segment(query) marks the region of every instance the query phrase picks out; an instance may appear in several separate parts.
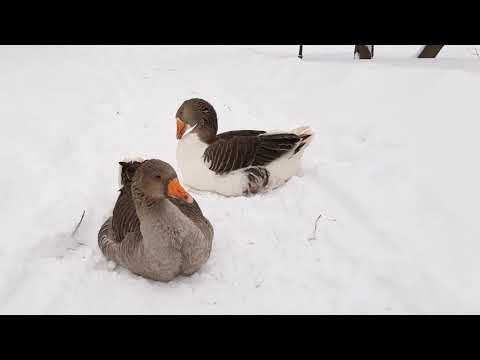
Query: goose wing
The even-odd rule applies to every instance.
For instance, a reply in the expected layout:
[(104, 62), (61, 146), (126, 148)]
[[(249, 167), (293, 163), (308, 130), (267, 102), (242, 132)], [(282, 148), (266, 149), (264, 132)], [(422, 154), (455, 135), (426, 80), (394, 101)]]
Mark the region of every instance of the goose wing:
[(205, 162), (210, 162), (209, 168), (218, 174), (222, 174), (251, 166), (265, 166), (293, 149), (303, 139), (299, 136), (291, 133), (274, 133), (270, 134), (263, 131), (247, 130), (231, 131), (218, 135), (215, 142), (210, 145), (205, 151), (203, 157)]
[(112, 222), (111, 221), (114, 241), (121, 243), (128, 233), (132, 232), (140, 234), (140, 222), (137, 215), (131, 192), (131, 182), (136, 170), (141, 164), (143, 162), (137, 161), (132, 161), (128, 162), (120, 162), (121, 182), (122, 187), (113, 211)]
[(113, 241), (121, 242), (129, 232), (140, 233), (140, 221), (137, 215), (133, 200), (131, 193), (130, 186), (124, 186), (121, 190), (113, 211), (112, 224), (112, 229), (114, 237)]

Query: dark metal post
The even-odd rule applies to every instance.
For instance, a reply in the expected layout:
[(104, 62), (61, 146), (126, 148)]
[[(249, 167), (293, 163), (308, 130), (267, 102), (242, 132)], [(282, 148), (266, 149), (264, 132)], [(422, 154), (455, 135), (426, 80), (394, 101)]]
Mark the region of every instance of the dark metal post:
[(300, 45), (299, 47), (299, 51), (298, 58), (302, 59), (303, 57), (303, 45)]
[(443, 47), (445, 45), (425, 45), (425, 46), (420, 53), (419, 52), (418, 58), (435, 58)]
[(361, 59), (372, 59), (373, 57), (373, 53), (374, 45), (355, 45), (354, 52), (354, 58), (358, 52), (360, 60)]

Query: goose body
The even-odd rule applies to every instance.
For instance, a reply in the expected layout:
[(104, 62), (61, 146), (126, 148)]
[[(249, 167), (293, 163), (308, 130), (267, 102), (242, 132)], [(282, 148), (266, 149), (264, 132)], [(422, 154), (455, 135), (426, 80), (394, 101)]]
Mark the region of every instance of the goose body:
[(180, 275), (191, 275), (200, 269), (209, 259), (214, 231), (212, 225), (204, 216), (196, 201), (188, 195), (179, 184), (174, 171), (168, 164), (158, 160), (148, 160), (144, 162), (131, 162), (122, 164), (121, 181), (123, 185), (113, 211), (113, 215), (104, 223), (98, 234), (99, 247), (106, 257), (134, 273), (153, 280), (169, 281)]
[(231, 131), (217, 135), (217, 123), (215, 111), (211, 105), (202, 99), (192, 99), (184, 102), (177, 112), (177, 162), (181, 172), (183, 182), (190, 187), (197, 190), (214, 192), (229, 196), (237, 196), (253, 194), (272, 190), (286, 182), (291, 177), (300, 174), (303, 152), (313, 138), (313, 132), (307, 127), (302, 127), (286, 132), (249, 130)]

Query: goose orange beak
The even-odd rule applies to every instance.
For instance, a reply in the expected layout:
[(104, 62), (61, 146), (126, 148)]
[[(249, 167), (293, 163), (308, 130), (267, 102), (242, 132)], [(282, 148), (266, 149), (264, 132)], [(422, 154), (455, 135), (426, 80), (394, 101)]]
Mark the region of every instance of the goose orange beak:
[(186, 126), (185, 122), (184, 122), (177, 117), (176, 120), (176, 137), (177, 139), (181, 139), (185, 130)]
[(193, 203), (193, 199), (180, 184), (177, 178), (176, 178), (169, 181), (167, 187), (167, 195), (170, 197), (179, 199), (188, 203)]

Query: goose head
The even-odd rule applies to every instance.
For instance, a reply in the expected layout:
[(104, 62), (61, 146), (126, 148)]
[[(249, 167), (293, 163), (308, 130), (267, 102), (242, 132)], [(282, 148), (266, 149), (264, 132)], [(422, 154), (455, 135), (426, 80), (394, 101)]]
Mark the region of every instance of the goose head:
[(217, 115), (212, 105), (203, 99), (195, 98), (184, 101), (177, 111), (176, 116), (177, 131), (176, 134), (177, 139), (180, 139), (190, 133), (196, 133), (201, 140), (206, 143), (211, 143), (215, 138), (218, 130), (217, 119)]
[(183, 201), (187, 203), (192, 203), (193, 199), (181, 185), (174, 169), (167, 163), (163, 161), (155, 159), (151, 159), (143, 162), (136, 170), (132, 180), (132, 188), (136, 189), (144, 195), (144, 196), (153, 200), (159, 200), (171, 198), (175, 198)]

